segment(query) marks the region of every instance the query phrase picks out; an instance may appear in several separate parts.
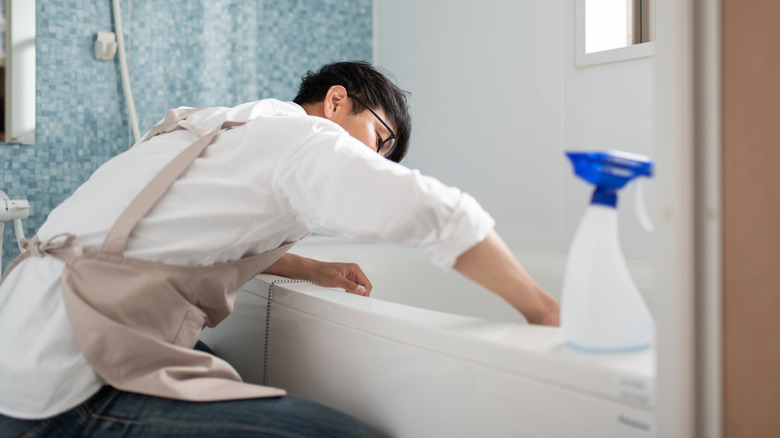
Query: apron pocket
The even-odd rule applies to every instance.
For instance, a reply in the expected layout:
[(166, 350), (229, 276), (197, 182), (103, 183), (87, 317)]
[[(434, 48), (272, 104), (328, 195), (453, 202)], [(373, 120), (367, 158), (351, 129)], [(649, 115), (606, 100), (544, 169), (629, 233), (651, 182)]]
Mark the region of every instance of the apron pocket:
[(198, 309), (188, 309), (184, 317), (177, 333), (171, 343), (188, 348), (194, 347), (206, 322), (206, 314)]

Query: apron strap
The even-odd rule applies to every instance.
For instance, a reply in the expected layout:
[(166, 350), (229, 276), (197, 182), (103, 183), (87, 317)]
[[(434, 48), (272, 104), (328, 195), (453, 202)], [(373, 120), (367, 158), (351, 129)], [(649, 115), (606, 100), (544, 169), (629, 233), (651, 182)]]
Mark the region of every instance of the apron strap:
[(193, 114), (203, 109), (201, 108), (178, 108), (169, 110), (166, 115), (164, 120), (152, 128), (142, 141), (146, 141), (159, 134), (172, 131), (178, 128), (178, 123)]
[(127, 207), (109, 231), (101, 250), (121, 255), (124, 251), (129, 234), (136, 225), (149, 211), (176, 180), (203, 151), (216, 140), (221, 131), (245, 124), (247, 122), (238, 122), (228, 121), (224, 122), (216, 129), (210, 130), (182, 121), (181, 117), (186, 117), (200, 109), (188, 110), (170, 110), (164, 121), (150, 131), (145, 139), (151, 138), (152, 133), (159, 134), (181, 128), (189, 130), (199, 136), (199, 140), (196, 141), (180, 153), (157, 174)]

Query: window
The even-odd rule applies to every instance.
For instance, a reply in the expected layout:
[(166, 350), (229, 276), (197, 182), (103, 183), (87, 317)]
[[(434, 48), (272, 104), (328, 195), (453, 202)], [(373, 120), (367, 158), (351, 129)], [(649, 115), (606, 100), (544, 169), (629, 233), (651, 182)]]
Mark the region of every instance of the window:
[(577, 66), (585, 66), (649, 56), (653, 55), (654, 25), (654, 0), (577, 0)]
[(4, 46), (0, 60), (3, 84), (3, 93), (0, 97), (4, 110), (0, 117), (4, 123), (0, 127), (0, 136), (4, 136), (0, 142), (11, 143), (34, 144), (35, 124), (35, 28), (36, 30), (35, 13), (36, 2), (28, 0), (0, 0), (3, 6), (0, 12), (3, 18), (2, 23)]

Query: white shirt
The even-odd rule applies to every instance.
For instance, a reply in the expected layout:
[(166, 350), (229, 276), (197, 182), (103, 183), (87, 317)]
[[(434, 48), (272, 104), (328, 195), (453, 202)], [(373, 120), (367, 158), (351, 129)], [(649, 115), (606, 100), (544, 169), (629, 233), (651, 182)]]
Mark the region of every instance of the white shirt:
[[(187, 121), (212, 129), (226, 120), (251, 122), (225, 132), (193, 163), (135, 228), (128, 240), (125, 256), (173, 264), (206, 265), (238, 259), (247, 254), (264, 252), (310, 232), (364, 240), (388, 240), (401, 245), (418, 247), (434, 264), (450, 269), (459, 255), (485, 238), (495, 223), (470, 195), (385, 159), (327, 119), (310, 116), (297, 104), (268, 99), (228, 108), (209, 108), (191, 116)], [(13, 417), (31, 419), (50, 417), (84, 402), (104, 384), (82, 354), (74, 339), (61, 296), (60, 279), (64, 263), (53, 257), (31, 257), (15, 268), (0, 287), (0, 413)], [(104, 164), (69, 199), (53, 210), (37, 234), (42, 242), (65, 231), (77, 235), (76, 244), (98, 250), (111, 226), (136, 195), (173, 157), (198, 138), (190, 131), (177, 130), (138, 144)]]

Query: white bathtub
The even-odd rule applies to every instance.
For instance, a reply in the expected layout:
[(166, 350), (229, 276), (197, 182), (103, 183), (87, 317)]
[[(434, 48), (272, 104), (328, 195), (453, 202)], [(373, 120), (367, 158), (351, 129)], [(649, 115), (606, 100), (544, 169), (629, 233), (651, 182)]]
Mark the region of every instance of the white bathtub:
[[(506, 303), (454, 273), (444, 273), (428, 263), (415, 251), (384, 244), (340, 243), (328, 238), (313, 238), (294, 247), (293, 253), (329, 261), (353, 261), (359, 263), (375, 286), (370, 299), (312, 285), (276, 285), (271, 311), (268, 383), (351, 414), (398, 438), (469, 437), (654, 437), (654, 350), (633, 353), (598, 355), (582, 353), (564, 346), (558, 329), (524, 324), (522, 318)], [(205, 330), (202, 338), (221, 356), (232, 363), (247, 382), (261, 382), (267, 294), (270, 282), (280, 278), (262, 274), (245, 285), (232, 315), (216, 328)], [(525, 251), (515, 253), (537, 281), (554, 294), (560, 289), (563, 261), (561, 254)], [(652, 276), (652, 266), (634, 262), (631, 269), (641, 288), (646, 289)]]

